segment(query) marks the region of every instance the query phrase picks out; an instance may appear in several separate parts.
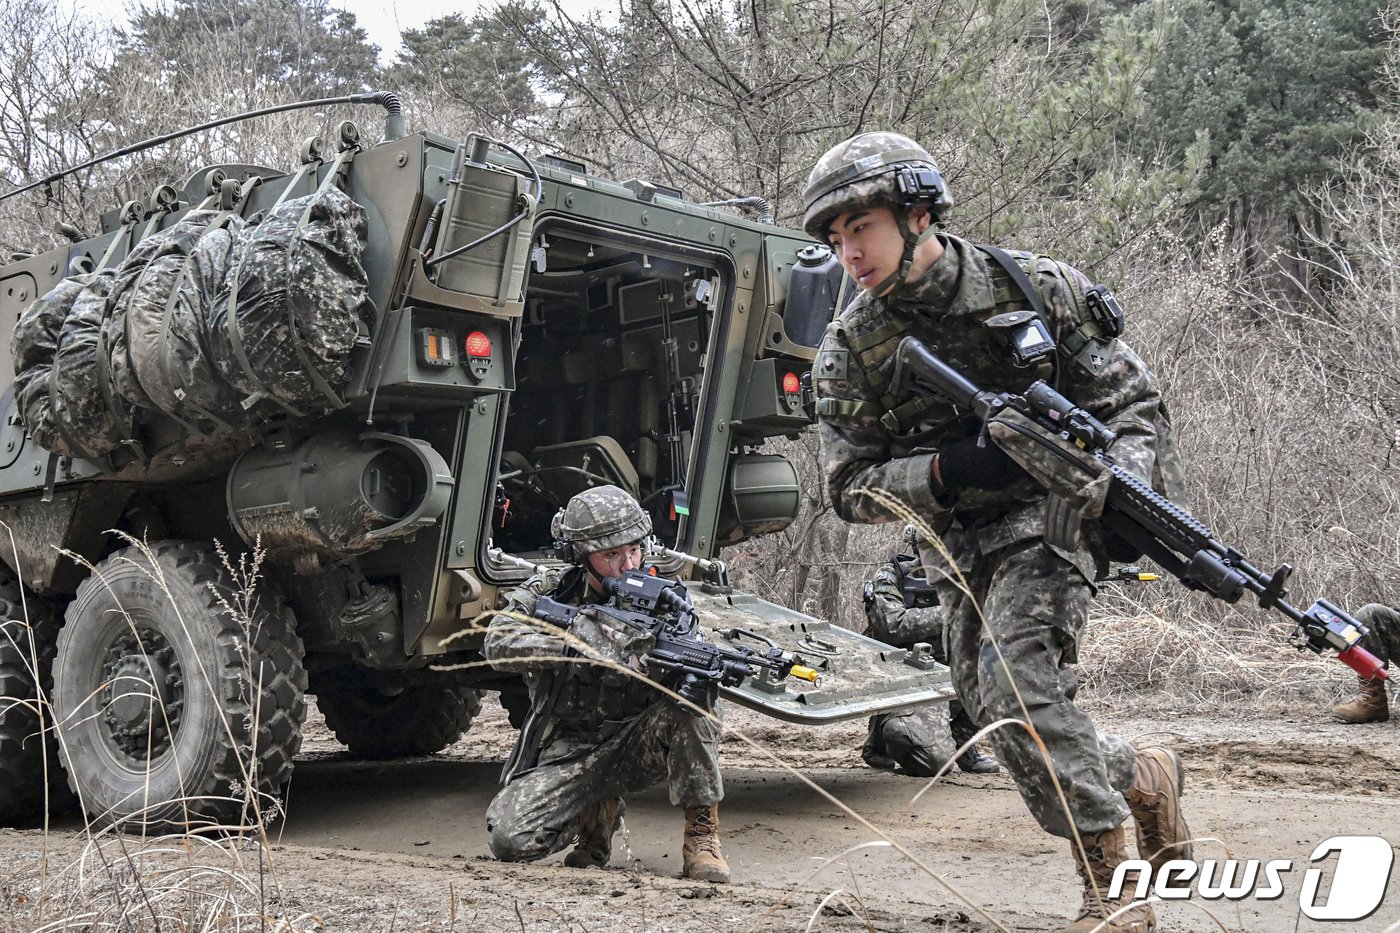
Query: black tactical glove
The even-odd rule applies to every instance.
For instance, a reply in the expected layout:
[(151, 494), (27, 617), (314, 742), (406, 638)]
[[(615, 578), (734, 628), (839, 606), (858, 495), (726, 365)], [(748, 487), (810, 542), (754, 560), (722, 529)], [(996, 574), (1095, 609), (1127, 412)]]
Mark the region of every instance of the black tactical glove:
[(989, 440), (979, 447), (977, 438), (960, 438), (946, 443), (938, 449), (938, 474), (944, 489), (973, 488), (983, 490), (997, 490), (1006, 488), (1027, 475), (1001, 448)]

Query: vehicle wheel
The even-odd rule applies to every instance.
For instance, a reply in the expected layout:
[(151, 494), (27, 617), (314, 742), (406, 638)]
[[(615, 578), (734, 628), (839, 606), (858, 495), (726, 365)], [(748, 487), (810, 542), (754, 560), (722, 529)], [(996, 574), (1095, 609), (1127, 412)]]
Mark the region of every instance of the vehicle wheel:
[(60, 619), (52, 603), (24, 591), (8, 568), (0, 564), (0, 825), (19, 826), (40, 824), (46, 811), (56, 813), (71, 808), (73, 802), (57, 753), (57, 738), (51, 729), (55, 716), (50, 702), (53, 662)]
[(465, 733), (482, 707), (477, 690), (456, 686), (407, 686), (394, 690), (363, 684), (341, 682), (317, 686), (317, 702), (328, 727), (353, 755), (360, 758), (381, 759), (434, 754), (449, 745)]
[(60, 633), (54, 668), (54, 699), (69, 780), (91, 820), (148, 826), (162, 824), (184, 829), (265, 817), (290, 778), (305, 716), (306, 674), (302, 664), (303, 646), (282, 600), (267, 587), (242, 592), (217, 558), (203, 544), (163, 542), (123, 549), (102, 560), (78, 589)]

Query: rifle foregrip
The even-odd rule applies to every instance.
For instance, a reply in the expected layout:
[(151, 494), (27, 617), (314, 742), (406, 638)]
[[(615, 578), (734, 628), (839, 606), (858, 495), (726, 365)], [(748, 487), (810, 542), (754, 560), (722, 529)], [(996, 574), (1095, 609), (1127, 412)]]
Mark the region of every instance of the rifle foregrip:
[(532, 613), (533, 617), (549, 623), (558, 628), (567, 629), (578, 614), (578, 607), (567, 604), (561, 603), (547, 596), (542, 596), (537, 601)]
[(980, 389), (960, 373), (948, 365), (915, 337), (904, 337), (897, 350), (897, 363), (907, 366), (955, 403), (967, 405), (980, 394)]
[(566, 615), (554, 613), (547, 610), (538, 610), (534, 613), (534, 617), (548, 623), (556, 628), (565, 629), (569, 628), (572, 622), (572, 618)]

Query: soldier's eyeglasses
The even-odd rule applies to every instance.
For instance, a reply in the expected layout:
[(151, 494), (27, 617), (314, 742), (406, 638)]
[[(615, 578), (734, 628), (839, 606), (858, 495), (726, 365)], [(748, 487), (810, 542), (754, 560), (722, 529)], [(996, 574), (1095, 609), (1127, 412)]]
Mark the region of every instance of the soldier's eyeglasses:
[(629, 562), (640, 564), (643, 553), (643, 548), (639, 543), (628, 546), (609, 550), (604, 552), (600, 552), (597, 556), (609, 565), (618, 565)]

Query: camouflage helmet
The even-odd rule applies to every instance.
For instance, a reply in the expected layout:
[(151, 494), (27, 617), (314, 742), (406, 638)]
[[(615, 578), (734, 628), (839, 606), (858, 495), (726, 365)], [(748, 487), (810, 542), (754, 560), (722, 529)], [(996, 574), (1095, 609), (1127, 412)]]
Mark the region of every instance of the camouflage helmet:
[(637, 542), (652, 533), (651, 517), (630, 494), (615, 485), (604, 485), (587, 489), (577, 494), (555, 515), (551, 524), (551, 536), (563, 545), (565, 559), (580, 560), (590, 554)]
[(857, 135), (829, 149), (816, 164), (809, 176), (803, 196), (804, 209), (803, 228), (814, 239), (825, 240), (829, 224), (839, 215), (858, 209), (879, 205), (892, 207), (899, 215), (920, 206), (929, 209), (936, 219), (954, 203), (938, 169), (928, 151), (908, 137), (894, 132), (869, 132)]
[(902, 538), (903, 552), (916, 557), (919, 555), (919, 535), (918, 530), (915, 524), (909, 523), (904, 526), (902, 533)]

